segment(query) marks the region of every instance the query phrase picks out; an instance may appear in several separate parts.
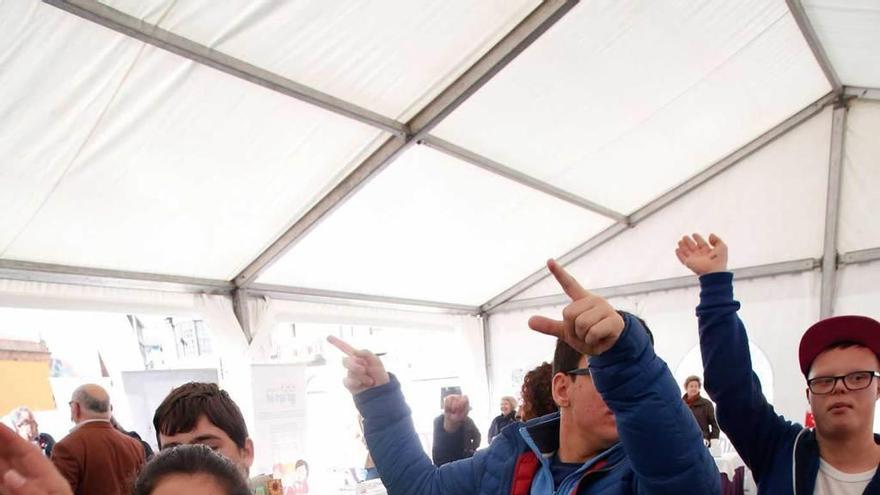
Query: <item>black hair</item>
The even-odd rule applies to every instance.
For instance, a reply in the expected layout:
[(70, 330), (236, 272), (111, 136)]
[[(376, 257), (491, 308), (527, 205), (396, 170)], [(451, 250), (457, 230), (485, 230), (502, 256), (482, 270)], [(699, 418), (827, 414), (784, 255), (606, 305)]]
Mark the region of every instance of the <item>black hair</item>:
[(222, 487), (226, 495), (251, 495), (246, 481), (234, 464), (204, 445), (181, 445), (163, 451), (146, 464), (135, 482), (132, 495), (151, 495), (162, 480), (169, 476), (181, 474), (188, 475), (195, 475), (200, 474), (209, 475), (216, 483)]

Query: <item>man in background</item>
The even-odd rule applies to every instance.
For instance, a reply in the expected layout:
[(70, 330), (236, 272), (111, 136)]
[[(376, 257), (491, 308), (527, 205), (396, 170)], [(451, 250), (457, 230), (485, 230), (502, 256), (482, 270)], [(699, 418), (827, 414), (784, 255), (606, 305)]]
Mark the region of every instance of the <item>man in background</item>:
[(109, 495), (120, 495), (129, 493), (131, 483), (136, 477), (145, 462), (144, 450), (137, 441), (116, 430), (110, 423), (111, 409), (109, 396), (103, 388), (94, 384), (88, 384), (75, 389), (70, 402), (71, 419), (76, 425), (70, 434), (56, 444), (51, 455), (51, 460), (61, 474), (68, 482), (74, 494), (90, 495), (94, 494)]
[(444, 397), (444, 413), (434, 419), (432, 457), (435, 466), (439, 466), (457, 460), (472, 457), (479, 447), (481, 440), (481, 435), (474, 422), (468, 415), (470, 409), (468, 396), (452, 394)]

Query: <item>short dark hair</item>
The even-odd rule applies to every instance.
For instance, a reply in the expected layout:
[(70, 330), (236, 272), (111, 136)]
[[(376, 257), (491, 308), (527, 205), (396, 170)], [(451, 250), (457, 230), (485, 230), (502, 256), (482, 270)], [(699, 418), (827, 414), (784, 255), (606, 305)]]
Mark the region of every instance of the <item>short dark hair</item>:
[[(553, 367), (553, 374), (570, 371), (576, 369), (581, 358), (582, 354), (560, 339), (558, 340), (554, 354)], [(624, 311), (617, 311), (625, 321), (627, 316), (631, 316), (637, 320), (645, 330), (652, 346), (654, 345), (654, 340), (653, 335), (646, 323), (643, 319), (631, 313)]]
[(239, 408), (229, 395), (216, 384), (200, 382), (189, 382), (172, 390), (155, 411), (153, 422), (160, 448), (162, 447), (159, 434), (172, 435), (193, 430), (201, 416), (205, 416), (209, 421), (227, 434), (240, 449), (245, 448), (248, 432), (243, 416)]
[(170, 475), (181, 474), (189, 475), (204, 474), (211, 476), (223, 489), (227, 495), (251, 495), (246, 481), (234, 464), (204, 445), (180, 445), (162, 452), (144, 467), (134, 484), (133, 495), (151, 495), (161, 481)]
[(696, 375), (691, 375), (686, 378), (684, 382), (684, 387), (687, 388), (690, 382), (697, 382), (699, 386), (702, 386), (701, 379)]

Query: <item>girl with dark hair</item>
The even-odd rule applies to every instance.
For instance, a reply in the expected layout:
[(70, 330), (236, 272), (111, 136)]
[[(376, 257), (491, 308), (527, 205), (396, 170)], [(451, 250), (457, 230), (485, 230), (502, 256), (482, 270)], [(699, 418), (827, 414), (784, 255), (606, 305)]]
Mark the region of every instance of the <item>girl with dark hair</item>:
[(147, 464), (135, 483), (133, 495), (174, 495), (184, 493), (206, 495), (251, 495), (247, 483), (235, 465), (204, 445), (183, 445), (163, 451)]

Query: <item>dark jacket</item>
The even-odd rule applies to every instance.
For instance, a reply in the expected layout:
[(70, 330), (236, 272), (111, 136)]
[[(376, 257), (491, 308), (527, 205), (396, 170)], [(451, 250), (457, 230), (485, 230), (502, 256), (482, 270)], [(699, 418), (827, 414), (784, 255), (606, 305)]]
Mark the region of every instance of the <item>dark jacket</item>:
[(713, 403), (700, 395), (693, 403), (687, 403), (686, 394), (683, 398), (693, 414), (703, 434), (704, 440), (718, 439), (720, 434), (720, 429), (715, 417), (715, 411)]
[(36, 440), (38, 445), (43, 452), (46, 457), (49, 458), (51, 457), (52, 451), (56, 442), (52, 436), (46, 433), (39, 433)]
[[(819, 468), (819, 449), (814, 431), (792, 422), (777, 414), (763, 395), (760, 383), (753, 371), (745, 327), (737, 315), (740, 305), (733, 297), (732, 273), (710, 273), (700, 277), (701, 291), (697, 312), (706, 391), (717, 406), (718, 422), (745, 463), (751, 469), (760, 494), (785, 495), (813, 495)], [(880, 469), (863, 493), (867, 495), (880, 495)], [(880, 436), (875, 436), (875, 441), (880, 443)]]
[(432, 455), (433, 463), (438, 466), (457, 460), (472, 457), (479, 447), (481, 440), (481, 435), (475, 424), (471, 418), (466, 417), (462, 425), (455, 432), (446, 432), (443, 426), (444, 417), (441, 413), (434, 421)]
[(500, 415), (494, 418), (490, 426), (488, 434), (488, 439), (490, 443), (505, 427), (511, 424), (516, 423), (515, 411), (514, 411), (507, 415)]
[(122, 495), (131, 493), (131, 485), (145, 462), (144, 450), (139, 442), (118, 431), (107, 421), (82, 423), (64, 438), (55, 444), (51, 460), (71, 486), (74, 495)]
[[(615, 416), (621, 441), (584, 464), (555, 490), (549, 459), (542, 454), (558, 450), (560, 421), (557, 413), (504, 429), (488, 448), (480, 450), (471, 458), (435, 467), (423, 452), (397, 379), (392, 376), (390, 383), (361, 392), (353, 398), (364, 419), (365, 436), (383, 482), (390, 495), (487, 495), (519, 493), (626, 495), (643, 494), (710, 495), (720, 493), (720, 476), (689, 410), (679, 398), (677, 385), (666, 364), (656, 356), (644, 330), (635, 318), (627, 315), (625, 329), (612, 349), (590, 359), (593, 383)], [(536, 470), (523, 477), (521, 468), (530, 458)]]

